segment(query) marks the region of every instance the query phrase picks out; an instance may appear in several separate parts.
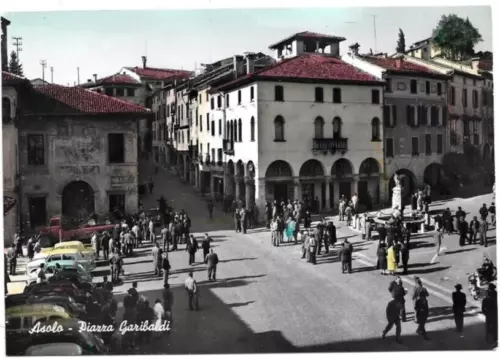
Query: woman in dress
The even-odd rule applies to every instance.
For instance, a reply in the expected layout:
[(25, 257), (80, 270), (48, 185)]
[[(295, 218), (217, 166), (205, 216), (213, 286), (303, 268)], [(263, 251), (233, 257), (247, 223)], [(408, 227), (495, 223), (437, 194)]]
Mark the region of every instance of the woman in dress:
[(390, 273), (388, 274), (394, 275), (397, 268), (396, 258), (394, 246), (392, 245), (391, 244), (387, 251), (387, 271)]

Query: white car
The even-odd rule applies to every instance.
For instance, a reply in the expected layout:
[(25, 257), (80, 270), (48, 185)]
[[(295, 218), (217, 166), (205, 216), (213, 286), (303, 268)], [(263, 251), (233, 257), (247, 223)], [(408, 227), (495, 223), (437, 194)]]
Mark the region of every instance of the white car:
[(45, 258), (46, 256), (41, 253), (38, 253), (34, 258), (34, 259), (26, 264), (27, 285), (29, 285), (33, 282), (36, 282), (37, 278), (37, 271), (40, 267), (40, 264), (45, 263)]
[(54, 250), (47, 255), (45, 262), (47, 265), (51, 262), (64, 260), (62, 261), (70, 260), (75, 261), (79, 263), (84, 266), (87, 271), (90, 272), (95, 269), (96, 265), (95, 263), (95, 259), (91, 259), (84, 256), (84, 254), (78, 251)]

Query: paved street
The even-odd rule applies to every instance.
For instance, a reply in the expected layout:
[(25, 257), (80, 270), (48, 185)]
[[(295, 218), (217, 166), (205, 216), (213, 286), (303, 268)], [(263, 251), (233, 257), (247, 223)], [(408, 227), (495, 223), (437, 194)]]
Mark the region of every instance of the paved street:
[[(318, 256), (318, 265), (314, 266), (300, 259), (300, 245), (285, 245), (278, 248), (270, 246), (270, 233), (261, 229), (252, 230), (246, 236), (227, 229), (232, 225), (231, 218), (215, 210), (213, 222), (208, 219), (206, 204), (189, 185), (181, 184), (177, 178), (161, 170), (154, 178), (156, 186), (154, 195), (143, 198), (146, 209), (154, 205), (157, 198), (162, 195), (172, 202), (176, 210), (185, 209), (191, 217), (195, 234), (200, 237), (207, 230), (214, 239), (213, 247), (220, 259), (216, 283), (207, 282), (206, 270), (199, 251), (195, 267), (188, 266), (188, 256), (181, 245), (181, 250), (170, 254), (172, 269), (170, 280), (174, 296), (172, 333), (165, 339), (156, 341), (144, 350), (148, 353), (184, 354), (189, 353), (245, 353), (311, 351), (458, 350), (490, 348), (484, 341), (484, 317), (476, 314), (478, 303), (469, 298), (464, 334), (460, 335), (453, 331), (454, 325), (451, 309), (451, 290), (458, 280), (467, 289), (466, 273), (481, 265), (481, 260), (484, 250), (496, 262), (496, 240), (491, 230), (490, 247), (468, 246), (458, 250), (458, 238), (454, 236), (446, 237), (444, 241), (448, 251), (437, 264), (429, 265), (434, 250), (427, 235), (412, 238), (413, 248), (410, 254), (411, 272), (404, 286), (412, 293), (413, 275), (421, 276), (430, 293), (430, 317), (427, 329), (431, 340), (425, 341), (415, 333), (416, 324), (410, 321), (403, 324), (403, 344), (396, 344), (393, 331), (386, 339), (381, 339), (381, 332), (385, 325), (385, 307), (390, 298), (387, 288), (392, 278), (383, 276), (373, 269), (376, 243), (362, 241), (357, 233), (341, 224), (338, 230), (339, 239), (347, 237), (354, 245), (354, 274), (343, 276), (335, 253)], [(138, 290), (152, 302), (162, 297), (162, 280), (153, 277), (149, 248), (143, 248), (134, 257), (125, 259), (125, 283), (114, 290), (120, 298), (134, 280), (139, 281)], [(191, 313), (187, 307), (186, 295), (182, 285), (190, 270), (194, 271), (196, 279), (201, 288), (201, 311)], [(481, 202), (491, 198), (486, 197), (472, 200), (460, 200), (443, 204), (455, 211), (458, 202), (468, 212), (477, 212)], [(414, 317), (410, 298), (406, 306), (410, 320)], [(153, 172), (149, 167), (142, 165), (141, 170), (147, 176)]]

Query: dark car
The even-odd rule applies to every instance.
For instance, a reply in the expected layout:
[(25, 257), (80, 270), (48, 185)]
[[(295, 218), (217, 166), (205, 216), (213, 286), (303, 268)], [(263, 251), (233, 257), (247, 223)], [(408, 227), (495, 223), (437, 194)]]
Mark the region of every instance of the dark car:
[(56, 333), (33, 333), (28, 336), (19, 337), (7, 343), (7, 355), (24, 355), (28, 347), (38, 345), (54, 343), (71, 343), (79, 345), (82, 349), (84, 355), (98, 355), (107, 354), (109, 350), (104, 344), (102, 340), (91, 332), (84, 330), (80, 330), (80, 322), (76, 319), (50, 320), (43, 322), (44, 326), (54, 326), (62, 330)]
[(26, 304), (29, 298), (28, 294), (23, 293), (21, 294), (10, 295), (5, 298), (5, 305), (6, 309), (15, 306)]
[(47, 283), (43, 283), (33, 284), (25, 288), (25, 294), (42, 296), (45, 295), (56, 295), (57, 292), (61, 295), (66, 295), (70, 296), (78, 303), (85, 303), (85, 292), (81, 290), (76, 286), (72, 283), (68, 281), (56, 281), (58, 282)]
[(59, 295), (45, 295), (41, 296), (31, 296), (27, 298), (27, 303), (39, 304), (37, 303), (48, 303), (55, 304), (64, 308), (68, 314), (76, 318), (83, 320), (85, 320), (87, 317), (85, 309), (85, 305), (76, 303), (76, 302), (73, 298), (69, 296)]

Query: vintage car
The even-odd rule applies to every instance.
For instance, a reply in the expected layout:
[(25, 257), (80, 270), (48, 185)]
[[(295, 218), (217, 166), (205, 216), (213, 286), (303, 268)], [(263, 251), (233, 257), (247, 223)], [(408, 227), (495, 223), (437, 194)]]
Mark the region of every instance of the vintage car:
[[(22, 354), (25, 356), (38, 356), (36, 357), (45, 356), (70, 356), (83, 355), (83, 349), (77, 344), (71, 343), (67, 343), (51, 342), (46, 344), (32, 345)], [(12, 353), (8, 355), (21, 355), (21, 353)]]
[(41, 296), (46, 295), (64, 295), (72, 297), (77, 303), (86, 303), (86, 294), (88, 291), (81, 289), (76, 285), (69, 281), (58, 281), (51, 283), (33, 283), (25, 288), (24, 294)]
[(60, 261), (75, 261), (83, 265), (86, 270), (90, 272), (95, 269), (96, 265), (94, 257), (91, 259), (87, 257), (81, 252), (77, 249), (67, 248), (62, 249), (55, 249), (48, 254), (45, 262), (45, 266), (48, 266), (50, 263)]
[(54, 247), (54, 249), (60, 249), (77, 250), (83, 254), (86, 258), (90, 259), (94, 259), (96, 255), (96, 254), (92, 248), (92, 247), (85, 246), (82, 242), (78, 241), (67, 241), (65, 242), (57, 243)]
[(37, 276), (37, 272), (40, 267), (40, 264), (45, 263), (46, 256), (44, 254), (40, 254), (40, 256), (36, 255), (34, 259), (26, 264), (26, 269), (27, 283), (28, 285), (33, 282), (36, 282)]
[[(81, 351), (81, 355), (100, 355), (108, 353), (108, 348), (98, 336), (91, 332), (80, 329), (80, 325), (78, 319), (58, 319), (45, 321), (44, 325), (48, 327), (57, 327), (60, 331), (56, 333), (34, 333), (31, 335), (20, 338), (7, 344), (7, 355), (36, 355), (27, 353), (28, 346), (44, 346), (46, 354), (36, 354), (39, 355), (65, 355), (72, 350), (69, 346), (74, 345), (79, 347)], [(53, 345), (61, 347), (62, 343), (67, 345), (66, 351), (60, 352), (55, 351), (55, 347), (50, 350), (51, 353), (53, 352), (57, 354), (49, 354), (48, 346)]]
[(85, 305), (77, 303), (75, 301), (72, 297), (65, 295), (57, 294), (51, 295), (47, 295), (39, 296), (41, 295), (18, 294), (6, 297), (5, 305), (6, 309), (17, 306), (27, 304), (54, 304), (63, 307), (66, 311), (69, 314), (73, 317), (82, 319), (82, 320), (86, 318)]
[[(59, 261), (52, 261), (49, 263), (45, 263), (44, 272), (45, 270), (46, 279), (49, 281), (55, 275), (57, 264), (60, 268), (59, 277), (71, 279), (77, 277), (80, 281), (87, 282), (92, 282), (92, 277), (89, 271), (81, 264), (73, 260), (61, 260)], [(29, 285), (37, 280), (37, 270), (29, 272), (27, 283)]]

